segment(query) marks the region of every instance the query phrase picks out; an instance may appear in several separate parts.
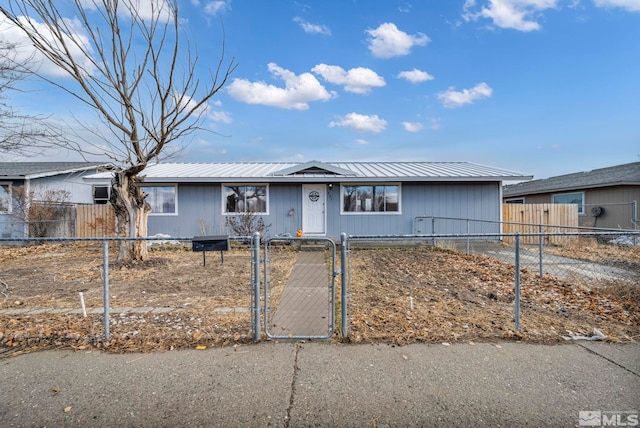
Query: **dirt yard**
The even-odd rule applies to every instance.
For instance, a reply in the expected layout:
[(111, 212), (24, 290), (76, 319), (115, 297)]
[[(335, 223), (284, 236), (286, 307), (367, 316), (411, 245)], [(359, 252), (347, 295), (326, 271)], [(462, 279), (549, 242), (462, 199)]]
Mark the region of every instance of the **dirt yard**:
[[(201, 255), (181, 245), (166, 245), (152, 249), (150, 262), (110, 267), (111, 338), (105, 341), (102, 315), (90, 311), (103, 305), (102, 246), (94, 244), (52, 245), (0, 249), (0, 310), (13, 310), (0, 316), (0, 351), (23, 352), (50, 347), (101, 348), (114, 352), (152, 351), (201, 346), (237, 345), (251, 341), (250, 315), (251, 295), (251, 259), (248, 247), (236, 246), (224, 254), (224, 264), (217, 253), (208, 253), (205, 267)], [(514, 267), (484, 256), (468, 256), (448, 250), (417, 247), (400, 249), (355, 249), (350, 255), (351, 321), (349, 338), (335, 338), (352, 342), (387, 342), (397, 344), (416, 342), (465, 342), (509, 339), (545, 343), (563, 342), (562, 336), (591, 335), (595, 327), (615, 343), (640, 340), (640, 293), (638, 285), (602, 283), (595, 286), (565, 282), (552, 277), (539, 278), (532, 272), (522, 271), (521, 331), (516, 334), (514, 326)], [(274, 290), (283, 287), (298, 255), (292, 248), (282, 247), (270, 254), (269, 264), (274, 280)], [(55, 313), (57, 309), (68, 308), (80, 309), (80, 292), (89, 311), (89, 315)], [(144, 313), (118, 309), (135, 307), (172, 308), (170, 312), (157, 311)], [(27, 310), (44, 309), (37, 314), (26, 315)], [(640, 269), (634, 258), (630, 265)]]

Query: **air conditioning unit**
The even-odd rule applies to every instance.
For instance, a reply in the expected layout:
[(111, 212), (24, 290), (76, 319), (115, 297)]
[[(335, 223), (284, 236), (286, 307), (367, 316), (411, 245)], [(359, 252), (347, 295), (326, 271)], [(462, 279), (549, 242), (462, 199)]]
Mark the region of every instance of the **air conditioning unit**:
[(110, 191), (110, 186), (106, 185), (93, 185), (93, 200), (95, 204), (105, 204), (109, 201)]

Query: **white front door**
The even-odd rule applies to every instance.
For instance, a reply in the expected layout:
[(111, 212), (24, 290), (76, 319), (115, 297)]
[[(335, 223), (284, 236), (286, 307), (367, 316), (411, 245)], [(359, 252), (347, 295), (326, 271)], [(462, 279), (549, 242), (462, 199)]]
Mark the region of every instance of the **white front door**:
[(325, 235), (326, 231), (326, 215), (325, 211), (326, 199), (326, 188), (324, 184), (306, 184), (302, 186), (303, 197), (302, 208), (302, 227), (304, 235)]

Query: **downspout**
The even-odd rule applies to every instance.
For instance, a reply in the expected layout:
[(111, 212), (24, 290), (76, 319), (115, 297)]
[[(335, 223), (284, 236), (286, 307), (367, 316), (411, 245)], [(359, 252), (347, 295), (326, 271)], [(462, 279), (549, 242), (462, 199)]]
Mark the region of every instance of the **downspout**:
[(29, 238), (29, 216), (31, 200), (30, 197), (30, 178), (25, 177), (24, 186), (24, 215), (23, 234), (25, 238)]

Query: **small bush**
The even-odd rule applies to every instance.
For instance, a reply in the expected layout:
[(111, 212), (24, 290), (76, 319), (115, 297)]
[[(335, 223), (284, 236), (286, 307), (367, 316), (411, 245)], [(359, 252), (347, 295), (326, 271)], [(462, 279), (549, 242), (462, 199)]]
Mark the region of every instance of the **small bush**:
[(272, 224), (266, 225), (263, 218), (250, 211), (245, 213), (240, 213), (236, 215), (231, 215), (225, 218), (225, 226), (231, 229), (236, 236), (252, 236), (255, 232), (259, 232), (261, 237), (266, 236), (271, 225)]

